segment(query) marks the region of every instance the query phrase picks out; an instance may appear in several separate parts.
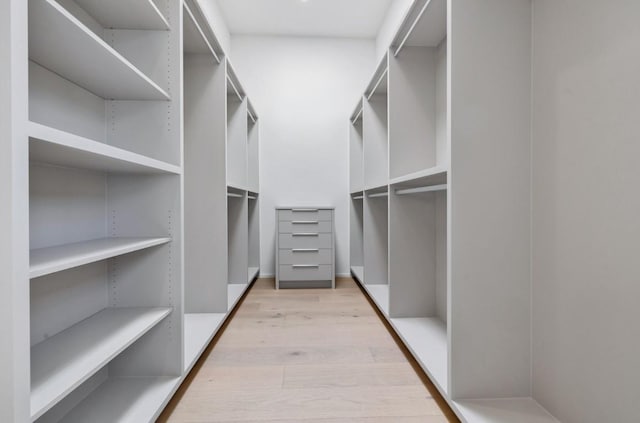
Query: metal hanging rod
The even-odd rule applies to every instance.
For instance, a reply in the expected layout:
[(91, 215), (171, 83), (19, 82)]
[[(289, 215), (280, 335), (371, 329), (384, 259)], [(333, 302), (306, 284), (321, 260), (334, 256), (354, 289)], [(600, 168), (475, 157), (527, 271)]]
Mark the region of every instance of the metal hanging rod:
[(370, 92), (367, 96), (367, 100), (370, 100), (373, 95), (377, 89), (378, 89), (382, 82), (384, 78), (386, 78), (388, 70), (386, 68)]
[(362, 195), (358, 196), (351, 197), (355, 200), (361, 200), (365, 197)]
[(398, 195), (405, 195), (421, 193), (441, 191), (447, 191), (447, 185), (443, 184), (439, 185), (421, 187), (402, 189), (396, 189), (395, 192)]
[(243, 99), (235, 85), (232, 80), (229, 76), (227, 76), (227, 80), (228, 82), (231, 86), (236, 95), (241, 102)]
[(371, 198), (388, 197), (388, 192), (382, 192), (380, 193), (375, 193), (369, 194), (367, 195), (370, 199)]
[(229, 197), (238, 198), (242, 198), (245, 197), (241, 194), (234, 193), (230, 192), (228, 192), (227, 195)]

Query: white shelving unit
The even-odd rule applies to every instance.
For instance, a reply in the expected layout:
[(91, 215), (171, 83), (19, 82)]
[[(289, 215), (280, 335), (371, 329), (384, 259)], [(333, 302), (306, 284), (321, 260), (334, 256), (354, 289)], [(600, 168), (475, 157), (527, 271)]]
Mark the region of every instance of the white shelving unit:
[(193, 367), (215, 335), (221, 327), (227, 317), (227, 313), (186, 313), (184, 318), (185, 332), (184, 347), (185, 373), (188, 373)]

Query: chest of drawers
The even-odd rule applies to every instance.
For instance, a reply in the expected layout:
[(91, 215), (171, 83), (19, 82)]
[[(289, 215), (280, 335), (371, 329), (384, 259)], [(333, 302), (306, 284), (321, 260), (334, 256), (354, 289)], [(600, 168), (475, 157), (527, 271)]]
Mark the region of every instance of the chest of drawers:
[(304, 288), (335, 287), (335, 263), (334, 209), (329, 207), (323, 208), (306, 208), (282, 207), (276, 209), (276, 288)]

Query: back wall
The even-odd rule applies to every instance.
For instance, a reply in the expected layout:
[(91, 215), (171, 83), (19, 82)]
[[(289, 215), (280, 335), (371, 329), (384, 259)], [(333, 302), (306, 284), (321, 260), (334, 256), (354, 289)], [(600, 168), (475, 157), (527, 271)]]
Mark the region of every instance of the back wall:
[(349, 160), (348, 119), (373, 72), (375, 59), (375, 40), (273, 37), (261, 36), (233, 36), (231, 40), (232, 61), (236, 71), (255, 107), (260, 119), (261, 276), (275, 275), (275, 206), (334, 206), (336, 210), (336, 275), (349, 275), (349, 179), (348, 166)]

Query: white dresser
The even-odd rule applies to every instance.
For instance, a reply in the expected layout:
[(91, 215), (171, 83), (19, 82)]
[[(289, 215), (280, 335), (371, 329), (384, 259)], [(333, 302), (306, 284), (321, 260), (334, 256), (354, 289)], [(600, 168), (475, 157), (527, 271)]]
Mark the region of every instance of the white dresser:
[(276, 288), (335, 288), (335, 248), (334, 225), (334, 208), (330, 207), (311, 208), (307, 207), (277, 207), (276, 212)]

